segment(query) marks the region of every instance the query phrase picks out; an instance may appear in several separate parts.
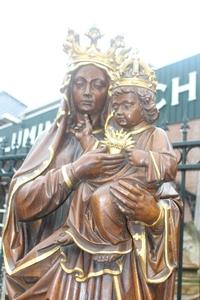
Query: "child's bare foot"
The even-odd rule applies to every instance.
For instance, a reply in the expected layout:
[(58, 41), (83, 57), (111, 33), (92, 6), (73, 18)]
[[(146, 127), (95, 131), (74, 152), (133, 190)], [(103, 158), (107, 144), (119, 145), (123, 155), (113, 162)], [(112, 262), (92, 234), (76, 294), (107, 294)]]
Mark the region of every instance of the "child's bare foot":
[(63, 231), (64, 232), (61, 232), (57, 240), (58, 244), (65, 245), (73, 243), (73, 239), (72, 238), (67, 232)]
[(94, 255), (93, 256), (93, 260), (100, 262), (111, 262), (116, 260), (122, 256), (118, 254), (96, 254)]

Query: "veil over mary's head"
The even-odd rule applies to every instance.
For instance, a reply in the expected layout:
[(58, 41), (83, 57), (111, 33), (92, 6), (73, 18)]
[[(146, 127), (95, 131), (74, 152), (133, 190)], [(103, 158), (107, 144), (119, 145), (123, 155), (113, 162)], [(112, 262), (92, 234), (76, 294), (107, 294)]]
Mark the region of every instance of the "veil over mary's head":
[[(116, 75), (116, 50), (122, 46), (122, 38), (117, 38), (111, 42), (111, 47), (105, 52), (100, 51), (97, 46), (97, 42), (102, 36), (98, 30), (93, 28), (87, 35), (91, 41), (90, 46), (82, 48), (79, 44), (79, 39), (75, 33), (69, 30), (67, 39), (65, 45), (65, 51), (72, 58), (68, 64), (68, 70), (61, 88), (64, 97), (61, 103), (56, 119), (48, 131), (43, 133), (37, 140), (20, 168), (15, 174), (12, 180), (9, 191), (7, 220), (4, 229), (3, 240), (5, 261), (6, 271), (11, 274), (16, 265), (17, 261), (24, 255), (25, 243), (24, 237), (30, 230), (31, 223), (18, 222), (15, 213), (15, 201), (13, 201), (18, 190), (21, 186), (41, 175), (51, 167), (51, 164), (54, 160), (63, 142), (64, 136), (71, 125), (71, 122), (73, 111), (72, 99), (70, 97), (70, 84), (73, 79), (73, 75), (80, 67), (87, 65), (94, 65), (106, 72), (110, 80), (110, 85), (112, 85)], [(122, 59), (123, 55), (118, 56), (118, 64)], [(41, 226), (40, 222), (36, 226)]]
[[(64, 50), (68, 57), (67, 70), (63, 83), (60, 90), (63, 94), (63, 100), (59, 109), (56, 119), (49, 130), (40, 136), (28, 155), (21, 168), (16, 173), (14, 177), (16, 179), (25, 174), (28, 176), (34, 171), (37, 176), (46, 169), (55, 156), (58, 149), (62, 142), (63, 135), (72, 124), (74, 111), (73, 101), (71, 97), (71, 82), (72, 84), (74, 74), (82, 67), (88, 65), (93, 65), (102, 70), (106, 73), (109, 79), (109, 88), (111, 88), (118, 75), (117, 71), (120, 64), (127, 55), (128, 50), (124, 50), (124, 44), (123, 37), (119, 36), (111, 40), (110, 47), (106, 50), (101, 50), (97, 45), (99, 41), (103, 36), (98, 28), (92, 27), (86, 35), (90, 42), (89, 46), (85, 46), (81, 45), (79, 35), (69, 28), (68, 34), (63, 46), (64, 46)], [(103, 110), (106, 111), (107, 107)]]

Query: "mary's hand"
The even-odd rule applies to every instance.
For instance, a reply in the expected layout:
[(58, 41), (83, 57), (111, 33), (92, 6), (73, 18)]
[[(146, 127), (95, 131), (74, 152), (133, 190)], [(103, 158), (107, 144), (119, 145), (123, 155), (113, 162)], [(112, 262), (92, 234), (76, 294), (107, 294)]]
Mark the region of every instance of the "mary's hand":
[(137, 221), (143, 222), (151, 226), (158, 218), (160, 213), (160, 209), (155, 199), (152, 194), (145, 189), (136, 184), (133, 186), (122, 180), (120, 180), (118, 185), (111, 185), (110, 190), (115, 199), (115, 201), (120, 210), (130, 219)]
[(115, 169), (118, 170), (119, 166), (122, 165), (125, 158), (122, 154), (110, 154), (106, 153), (106, 147), (102, 148), (90, 151), (84, 154), (77, 160), (72, 164), (73, 168), (74, 176), (80, 180), (91, 178), (95, 178), (102, 175), (104, 176)]

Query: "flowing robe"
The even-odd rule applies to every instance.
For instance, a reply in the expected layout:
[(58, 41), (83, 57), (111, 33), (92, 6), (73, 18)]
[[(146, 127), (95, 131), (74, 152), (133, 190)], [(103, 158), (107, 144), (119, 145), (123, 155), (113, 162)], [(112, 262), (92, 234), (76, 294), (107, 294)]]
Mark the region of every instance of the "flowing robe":
[[(66, 132), (65, 118), (61, 117), (58, 125), (56, 121), (47, 135), (35, 146), (13, 179), (10, 190), (8, 217), (4, 232), (3, 242), (6, 272), (6, 284), (10, 300), (61, 300), (65, 299), (72, 300), (126, 299), (143, 300), (163, 299), (168, 300), (173, 298), (175, 275), (177, 264), (178, 246), (178, 233), (181, 203), (178, 195), (170, 184), (163, 184), (160, 193), (160, 201), (164, 202), (165, 214), (164, 230), (160, 233), (154, 231), (140, 223), (135, 224), (132, 233), (133, 250), (115, 261), (101, 263), (93, 260), (92, 255), (83, 249), (66, 235), (66, 223), (70, 205), (76, 191), (76, 185), (72, 191), (68, 189), (62, 176), (61, 168), (63, 164), (69, 164), (78, 158), (82, 152), (80, 145), (72, 134)], [(53, 151), (49, 154), (47, 150), (50, 145), (53, 145)], [(67, 112), (64, 104), (64, 117)]]
[(118, 186), (120, 180), (124, 180), (131, 185), (139, 185), (145, 189), (157, 199), (159, 198), (159, 188), (162, 183), (175, 180), (177, 165), (177, 161), (176, 156), (165, 132), (160, 128), (153, 126), (144, 126), (137, 129), (138, 133), (133, 135), (134, 144), (134, 148), (145, 151), (148, 155), (148, 166), (143, 166), (137, 167), (127, 163), (121, 167), (120, 171), (111, 170), (109, 175), (102, 174), (99, 178), (83, 181), (77, 188), (72, 201), (67, 222), (69, 228), (65, 230), (83, 250), (93, 254), (124, 254), (129, 252), (133, 249), (131, 232), (134, 231), (135, 224), (134, 220), (130, 221), (126, 217), (120, 210), (115, 203), (114, 197), (110, 194), (110, 184)]

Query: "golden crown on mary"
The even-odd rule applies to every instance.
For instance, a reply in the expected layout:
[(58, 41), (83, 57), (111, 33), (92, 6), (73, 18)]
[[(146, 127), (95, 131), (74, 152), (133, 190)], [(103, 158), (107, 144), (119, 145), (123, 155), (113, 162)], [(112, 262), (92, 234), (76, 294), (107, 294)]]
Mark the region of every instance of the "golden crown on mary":
[(143, 87), (148, 89), (155, 93), (157, 84), (155, 73), (152, 68), (141, 59), (138, 55), (138, 51), (130, 52), (131, 48), (125, 48), (125, 44), (123, 36), (119, 35), (110, 41), (110, 47), (106, 51), (102, 51), (98, 46), (98, 42), (103, 36), (100, 31), (97, 27), (92, 27), (85, 35), (89, 38), (90, 42), (89, 46), (81, 46), (79, 34), (77, 34), (74, 30), (70, 29), (68, 30), (68, 34), (63, 46), (65, 53), (69, 56), (68, 67), (68, 75), (77, 68), (84, 65), (89, 64), (93, 64), (106, 70), (112, 81), (114, 81), (114, 86), (112, 83), (112, 88), (123, 86), (130, 86)]
[(69, 29), (67, 37), (64, 43), (64, 50), (69, 57), (69, 61), (68, 66), (71, 70), (78, 65), (82, 65), (92, 63), (105, 69), (108, 71), (109, 75), (116, 77), (119, 66), (122, 64), (123, 60), (128, 57), (127, 53), (131, 50), (129, 49), (125, 49), (124, 39), (123, 36), (118, 36), (110, 41), (110, 47), (105, 51), (100, 50), (98, 47), (98, 42), (103, 36), (100, 31), (97, 27), (93, 27), (85, 34), (90, 40), (90, 45), (86, 47), (80, 45), (80, 39), (78, 34), (73, 30)]

